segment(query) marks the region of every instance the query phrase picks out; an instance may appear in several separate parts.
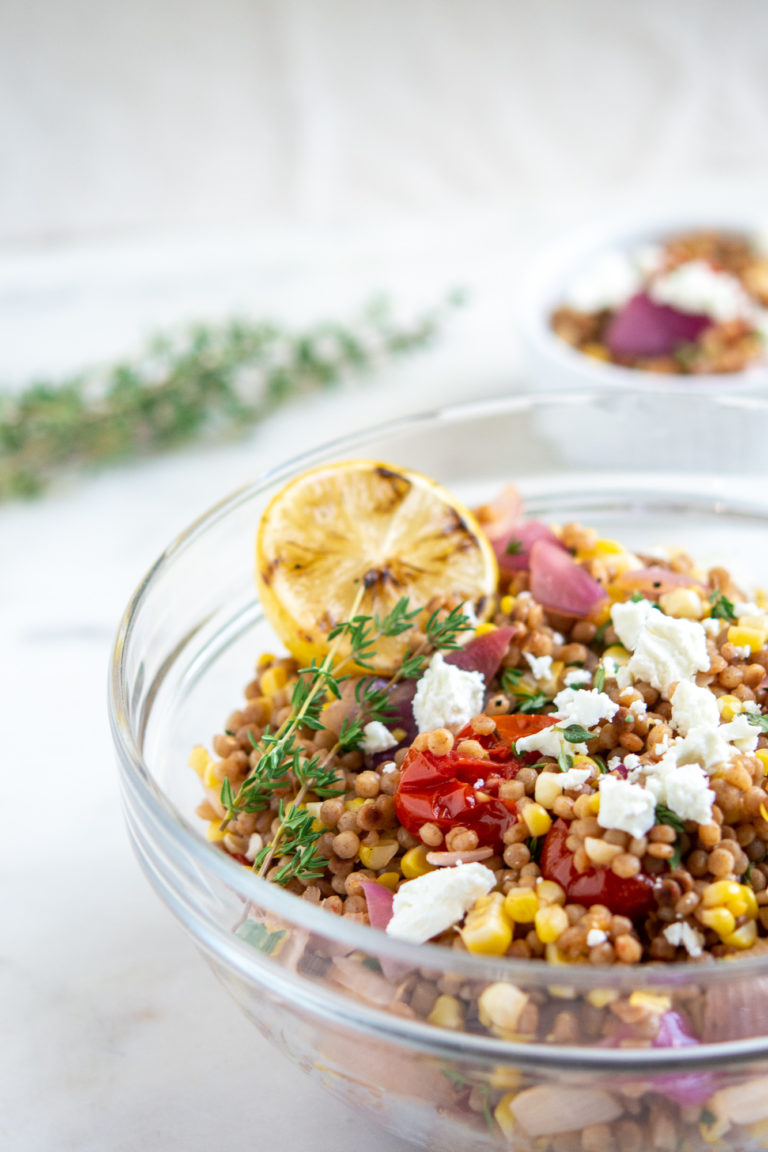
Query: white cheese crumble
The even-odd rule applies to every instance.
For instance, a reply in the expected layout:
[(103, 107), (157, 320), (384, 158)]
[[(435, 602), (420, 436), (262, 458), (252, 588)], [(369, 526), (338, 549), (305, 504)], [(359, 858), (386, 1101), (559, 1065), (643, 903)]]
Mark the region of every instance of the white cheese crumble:
[(751, 319), (755, 311), (755, 306), (738, 279), (729, 273), (717, 271), (706, 260), (698, 259), (685, 262), (652, 280), (647, 293), (655, 303), (671, 306), (686, 313), (707, 316), (716, 321), (722, 322), (740, 318)]
[(597, 255), (587, 268), (578, 274), (569, 285), (565, 303), (578, 311), (588, 312), (618, 308), (641, 289), (643, 276), (641, 270), (627, 253), (616, 250), (606, 250)]
[(628, 711), (634, 715), (637, 719), (644, 717), (647, 712), (647, 705), (644, 699), (636, 699), (628, 706)]
[(698, 621), (668, 617), (645, 600), (614, 604), (611, 614), (613, 623), (622, 644), (633, 653), (626, 668), (632, 678), (646, 681), (661, 692), (667, 693), (674, 683), (692, 678), (696, 672), (709, 670), (705, 630)]
[(685, 736), (695, 727), (702, 725), (718, 727), (720, 720), (720, 716), (716, 698), (708, 688), (699, 687), (692, 681), (681, 680), (671, 696), (672, 711), (670, 721), (674, 729)]
[(720, 726), (718, 732), (721, 737), (734, 745), (742, 753), (751, 753), (757, 748), (759, 732), (758, 728), (750, 723), (748, 715), (738, 714), (729, 722)]
[(597, 928), (593, 928), (587, 933), (586, 942), (587, 946), (590, 948), (600, 945), (606, 942), (608, 938), (606, 932)]
[(413, 712), (419, 732), (432, 731), (438, 728), (447, 728), (455, 733), (483, 710), (485, 683), (482, 674), (476, 671), (466, 671), (446, 662), (440, 652), (435, 652), (427, 669), (418, 682), (413, 702)]
[(734, 656), (738, 659), (744, 660), (751, 655), (751, 648), (749, 645), (741, 646), (734, 645), (733, 650)]
[(638, 784), (608, 775), (600, 778), (600, 806), (597, 818), (599, 825), (606, 829), (618, 829), (636, 837), (641, 837), (654, 825), (656, 800), (652, 794)]
[(592, 673), (586, 669), (574, 668), (565, 673), (564, 678), (564, 682), (567, 687), (578, 687), (592, 682)]
[(589, 729), (595, 727), (601, 719), (612, 719), (620, 707), (607, 694), (594, 689), (588, 690), (568, 687), (560, 691), (554, 698), (554, 703), (558, 713), (568, 724), (577, 723)]
[(528, 752), (535, 752), (558, 759), (564, 748), (570, 755), (587, 754), (588, 750), (586, 743), (576, 743), (566, 742), (562, 733), (557, 726), (550, 726), (540, 731), (518, 739), (515, 744), (517, 753)]
[(523, 653), (530, 668), (532, 675), (536, 681), (546, 680), (550, 678), (553, 660), (552, 657), (547, 655), (538, 657), (534, 656), (527, 652)]
[(564, 791), (573, 788), (580, 787), (593, 775), (594, 771), (592, 766), (584, 769), (576, 768), (571, 768), (565, 771), (554, 775)]
[(386, 932), (391, 936), (416, 943), (423, 943), (460, 921), (477, 899), (491, 891), (496, 884), (496, 875), (492, 870), (476, 862), (437, 869), (402, 884), (393, 899), (393, 915), (386, 927)]
[(712, 819), (712, 806), (716, 796), (708, 786), (708, 778), (699, 764), (689, 763), (678, 765), (664, 776), (665, 793), (663, 802), (677, 815), (684, 820), (692, 820), (700, 824), (709, 824)]
[(398, 741), (387, 727), (381, 721), (372, 721), (363, 726), (363, 738), (361, 746), (365, 753), (372, 755), (389, 750), (397, 745)]
[(704, 942), (704, 937), (696, 928), (684, 921), (679, 921), (668, 925), (662, 933), (671, 945), (677, 947), (682, 945), (691, 957), (696, 958), (702, 954)]

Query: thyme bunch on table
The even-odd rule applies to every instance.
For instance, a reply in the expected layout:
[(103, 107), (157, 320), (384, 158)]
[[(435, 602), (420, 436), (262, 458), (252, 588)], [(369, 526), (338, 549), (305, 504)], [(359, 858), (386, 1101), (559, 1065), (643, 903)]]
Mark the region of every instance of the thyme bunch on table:
[[(429, 652), (457, 647), (458, 635), (473, 626), (459, 607), (446, 614), (434, 611), (424, 626), (423, 635), (413, 652), (407, 650), (400, 666), (382, 686), (371, 678), (362, 678), (356, 688), (357, 716), (344, 722), (331, 749), (310, 756), (300, 739), (300, 730), (323, 731), (322, 710), (327, 700), (342, 699), (342, 683), (349, 678), (349, 667), (367, 670), (379, 639), (399, 636), (412, 628), (422, 610), (410, 610), (407, 598), (401, 598), (384, 617), (357, 614), (365, 589), (361, 586), (350, 614), (350, 619), (336, 626), (329, 635), (331, 646), (323, 660), (301, 669), (292, 691), (290, 713), (276, 733), (266, 732), (253, 744), (257, 762), (235, 795), (229, 779), (223, 781), (220, 797), (226, 811), (223, 828), (241, 812), (259, 812), (269, 807), (273, 796), (294, 784), (297, 792), (289, 802), (281, 796), (278, 807), (278, 826), (272, 838), (255, 857), (252, 868), (262, 876), (276, 863), (271, 879), (283, 885), (295, 877), (307, 883), (321, 875), (327, 863), (315, 846), (324, 829), (318, 828), (312, 812), (303, 805), (311, 793), (319, 800), (341, 794), (334, 756), (361, 747), (366, 722), (388, 719), (388, 691), (401, 679), (420, 675), (427, 663)], [(348, 653), (340, 658), (340, 648), (346, 638)]]
[(447, 310), (462, 301), (456, 292), (438, 306), (409, 322), (396, 322), (386, 302), (373, 302), (350, 324), (323, 323), (304, 331), (290, 331), (272, 323), (243, 319), (220, 324), (198, 325), (177, 336), (157, 335), (136, 360), (86, 372), (58, 382), (36, 382), (18, 394), (0, 392), (0, 500), (37, 495), (60, 473), (118, 460), (158, 453), (195, 440), (219, 441), (242, 434), (277, 407), (311, 391), (332, 386), (353, 372), (366, 371), (387, 358), (421, 349), (434, 338)]

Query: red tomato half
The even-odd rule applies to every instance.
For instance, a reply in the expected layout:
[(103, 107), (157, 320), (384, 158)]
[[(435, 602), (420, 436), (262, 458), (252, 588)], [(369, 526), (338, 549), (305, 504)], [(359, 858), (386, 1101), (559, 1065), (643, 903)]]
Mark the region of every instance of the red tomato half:
[(576, 870), (573, 863), (574, 855), (565, 847), (569, 832), (568, 823), (558, 818), (546, 834), (540, 858), (541, 873), (547, 879), (555, 881), (564, 889), (569, 901), (587, 906), (594, 904), (606, 905), (613, 914), (626, 916), (633, 920), (641, 918), (654, 908), (653, 883), (650, 877), (642, 873), (633, 878), (623, 879), (606, 867), (593, 867), (582, 873)]
[(520, 767), (535, 760), (537, 754), (515, 755), (514, 741), (555, 723), (556, 717), (517, 715), (496, 717), (497, 731), (489, 736), (477, 736), (469, 724), (457, 734), (456, 745), (463, 739), (477, 739), (488, 752), (488, 759), (462, 756), (454, 750), (443, 756), (411, 748), (403, 761), (400, 780), (394, 798), (396, 814), (401, 824), (415, 836), (425, 823), (435, 823), (444, 833), (456, 826), (468, 827), (476, 831), (480, 844), (500, 849), (504, 831), (517, 820), (515, 803), (498, 797), (500, 782), (514, 778)]

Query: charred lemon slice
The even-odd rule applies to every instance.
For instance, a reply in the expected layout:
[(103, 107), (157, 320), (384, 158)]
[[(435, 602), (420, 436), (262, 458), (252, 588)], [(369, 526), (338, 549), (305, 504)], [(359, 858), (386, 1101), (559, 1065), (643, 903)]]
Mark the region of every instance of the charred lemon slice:
[[(480, 620), (489, 612), (498, 577), (497, 564), (491, 546), (470, 511), (444, 489), (420, 473), (368, 460), (352, 460), (319, 467), (296, 478), (281, 490), (266, 509), (257, 534), (256, 555), (257, 584), (265, 615), (289, 650), (302, 662), (322, 659), (331, 647), (327, 636), (334, 626), (356, 615), (383, 617), (405, 596), (411, 610), (425, 607), (436, 598), (442, 603), (453, 597), (472, 606)], [(397, 637), (379, 639), (371, 663), (378, 672), (390, 672), (398, 667), (407, 648), (413, 646), (413, 636), (407, 632)]]

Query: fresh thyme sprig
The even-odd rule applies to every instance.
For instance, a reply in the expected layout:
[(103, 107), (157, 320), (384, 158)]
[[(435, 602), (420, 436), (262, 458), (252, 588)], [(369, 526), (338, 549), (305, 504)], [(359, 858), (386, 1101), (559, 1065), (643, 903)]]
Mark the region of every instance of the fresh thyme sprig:
[[(377, 640), (399, 636), (413, 627), (421, 609), (410, 610), (407, 598), (401, 598), (387, 615), (371, 617), (357, 614), (365, 589), (361, 585), (348, 620), (339, 624), (328, 634), (332, 644), (324, 659), (300, 670), (292, 692), (290, 713), (276, 733), (266, 731), (259, 741), (252, 740), (258, 761), (236, 794), (227, 778), (222, 783), (221, 800), (227, 812), (221, 825), (223, 829), (241, 812), (259, 812), (269, 807), (275, 794), (297, 788), (292, 800), (281, 796), (278, 807), (278, 826), (272, 838), (255, 857), (252, 868), (262, 876), (278, 861), (271, 878), (282, 885), (297, 877), (307, 883), (321, 875), (327, 862), (315, 847), (321, 834), (310, 811), (303, 806), (309, 793), (322, 800), (341, 792), (333, 759), (338, 752), (360, 747), (364, 725), (374, 719), (385, 720), (391, 713), (387, 693), (401, 679), (410, 677), (410, 670), (424, 671), (429, 651), (456, 647), (458, 635), (472, 625), (460, 607), (444, 615), (434, 611), (424, 627), (424, 637), (412, 655), (409, 651), (400, 666), (383, 685), (372, 676), (362, 678), (355, 691), (359, 714), (344, 721), (334, 745), (324, 753), (308, 757), (298, 738), (300, 729), (324, 729), (320, 716), (327, 697), (339, 699), (349, 666), (373, 670), (371, 664)], [(343, 641), (347, 641), (348, 652), (339, 659)]]
[(322, 324), (303, 332), (289, 331), (271, 323), (242, 319), (218, 325), (198, 325), (175, 337), (160, 334), (137, 360), (83, 373), (59, 382), (36, 382), (19, 394), (0, 394), (0, 500), (37, 495), (60, 473), (117, 460), (158, 453), (195, 440), (220, 441), (241, 435), (278, 406), (309, 391), (332, 386), (348, 374), (368, 369), (387, 357), (423, 348), (436, 336), (447, 310), (462, 301), (456, 292), (443, 303), (410, 322), (396, 323), (386, 303), (371, 303), (352, 324)]

